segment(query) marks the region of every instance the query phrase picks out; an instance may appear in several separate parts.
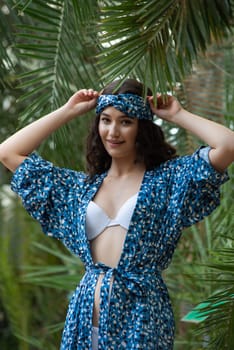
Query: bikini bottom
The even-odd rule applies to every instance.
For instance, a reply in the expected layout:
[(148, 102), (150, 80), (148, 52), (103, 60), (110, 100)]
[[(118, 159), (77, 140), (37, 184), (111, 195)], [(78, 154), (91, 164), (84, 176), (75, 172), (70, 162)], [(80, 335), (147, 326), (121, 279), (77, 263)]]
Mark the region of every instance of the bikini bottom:
[(92, 350), (98, 350), (98, 328), (93, 326), (92, 329)]

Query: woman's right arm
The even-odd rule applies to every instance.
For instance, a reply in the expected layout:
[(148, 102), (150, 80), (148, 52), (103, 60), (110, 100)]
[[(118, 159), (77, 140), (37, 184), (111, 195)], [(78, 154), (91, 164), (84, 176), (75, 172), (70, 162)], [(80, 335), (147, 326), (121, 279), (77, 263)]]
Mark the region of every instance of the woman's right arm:
[(68, 101), (65, 105), (32, 123), (15, 133), (0, 145), (0, 160), (9, 170), (14, 171), (28, 155), (38, 148), (39, 145), (56, 130), (71, 120), (86, 113), (95, 107), (99, 93), (91, 89), (88, 90), (84, 89), (75, 93)]

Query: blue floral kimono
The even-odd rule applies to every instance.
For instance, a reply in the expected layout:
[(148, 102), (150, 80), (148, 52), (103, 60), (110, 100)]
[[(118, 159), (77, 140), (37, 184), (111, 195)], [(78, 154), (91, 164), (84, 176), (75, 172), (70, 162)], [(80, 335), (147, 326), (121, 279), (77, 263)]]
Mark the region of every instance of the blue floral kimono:
[[(74, 293), (69, 306), (62, 338), (61, 350), (91, 350), (92, 315), (95, 287), (99, 274), (104, 274), (101, 289), (98, 350), (137, 350), (169, 350), (173, 348), (174, 328), (174, 318), (167, 290), (161, 276), (161, 271), (168, 267), (181, 234), (182, 229), (198, 222), (211, 213), (219, 204), (219, 186), (228, 179), (227, 173), (220, 174), (201, 156), (199, 150), (192, 155), (175, 158), (164, 163), (152, 170), (145, 172), (134, 211), (119, 262), (115, 269), (100, 263), (93, 263), (89, 242), (86, 237), (85, 226), (86, 208), (97, 192), (106, 174), (98, 175), (91, 181), (87, 181), (87, 175), (72, 170), (56, 167), (51, 163), (44, 160), (35, 153), (26, 159), (17, 169), (12, 180), (12, 189), (20, 195), (26, 209), (41, 225), (45, 233), (62, 241), (67, 248), (81, 259), (85, 266), (86, 271), (84, 276)], [(109, 297), (110, 281), (114, 277), (113, 286)]]

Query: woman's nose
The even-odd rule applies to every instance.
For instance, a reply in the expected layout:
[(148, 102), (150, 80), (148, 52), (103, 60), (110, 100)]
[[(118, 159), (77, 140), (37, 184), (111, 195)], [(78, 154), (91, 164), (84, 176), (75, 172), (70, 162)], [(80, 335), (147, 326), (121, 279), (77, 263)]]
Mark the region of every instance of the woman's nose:
[(117, 124), (113, 122), (114, 123), (111, 123), (109, 131), (110, 136), (115, 137), (119, 135), (119, 129)]

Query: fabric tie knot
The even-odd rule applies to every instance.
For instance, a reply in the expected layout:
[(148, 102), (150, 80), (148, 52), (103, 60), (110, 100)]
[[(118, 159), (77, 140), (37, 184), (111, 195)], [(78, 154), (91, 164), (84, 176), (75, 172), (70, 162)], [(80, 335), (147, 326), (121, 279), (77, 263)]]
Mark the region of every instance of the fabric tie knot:
[(99, 262), (95, 264), (91, 266), (90, 266), (88, 270), (100, 274), (105, 274), (105, 280), (109, 280), (113, 277), (118, 283), (122, 283), (128, 292), (130, 292), (136, 295), (137, 296), (145, 296), (150, 289), (151, 284), (151, 278), (146, 278), (143, 272), (135, 272), (127, 270), (123, 270), (119, 268), (113, 268), (102, 263)]

